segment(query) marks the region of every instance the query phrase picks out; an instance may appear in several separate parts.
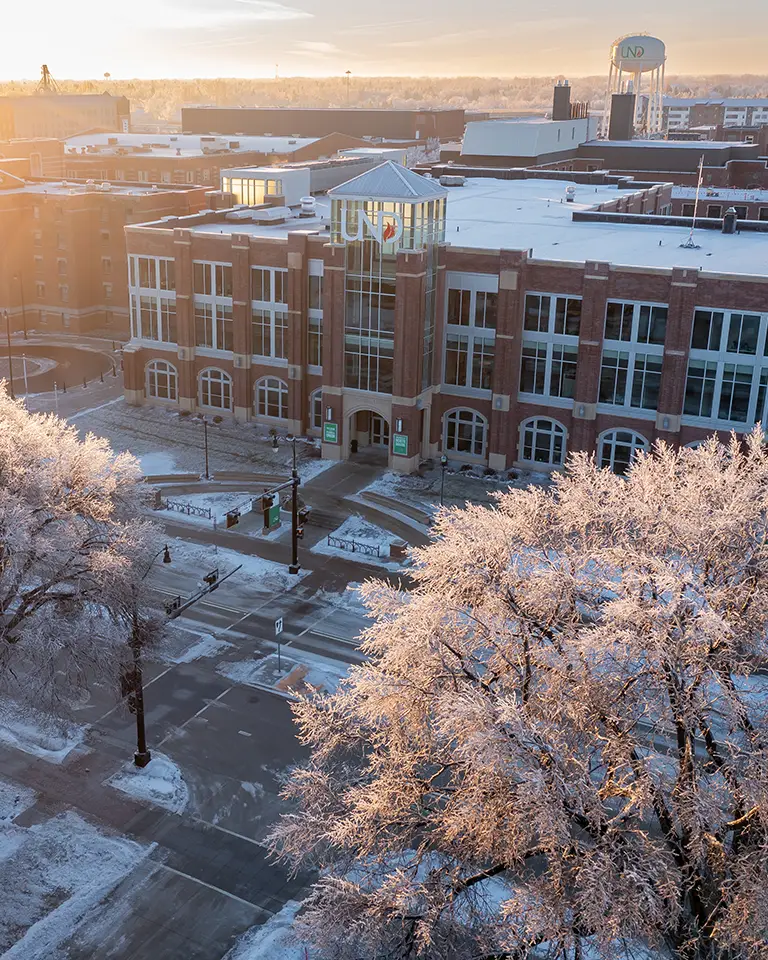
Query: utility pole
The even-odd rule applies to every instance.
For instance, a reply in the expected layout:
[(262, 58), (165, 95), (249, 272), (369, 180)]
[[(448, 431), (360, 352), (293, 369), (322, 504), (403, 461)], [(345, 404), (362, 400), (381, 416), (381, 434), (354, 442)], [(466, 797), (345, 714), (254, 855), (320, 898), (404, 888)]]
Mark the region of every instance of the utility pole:
[(448, 460), (446, 455), (442, 455), (440, 460), (441, 470), (440, 500), (440, 505), (443, 506), (444, 502), (444, 492), (445, 474)]
[(288, 439), (292, 442), (293, 452), (292, 473), (291, 477), (292, 483), (292, 559), (289, 568), (289, 573), (294, 574), (298, 574), (300, 569), (298, 558), (298, 488), (300, 481), (297, 470), (296, 453), (296, 436), (289, 436)]
[(26, 316), (25, 300), (23, 286), (23, 276), (20, 271), (15, 277), (19, 284), (20, 299), (22, 312), (23, 331), (24, 339), (28, 339), (28, 334)]
[(208, 436), (208, 424), (207, 419), (203, 416), (204, 436), (205, 464), (205, 480), (210, 480), (209, 471), (209, 459)]
[(4, 314), (6, 326), (7, 340), (7, 347), (9, 367), (9, 386), (11, 399), (15, 399), (15, 396), (13, 382), (13, 370), (11, 344), (10, 320), (8, 311), (5, 309)]

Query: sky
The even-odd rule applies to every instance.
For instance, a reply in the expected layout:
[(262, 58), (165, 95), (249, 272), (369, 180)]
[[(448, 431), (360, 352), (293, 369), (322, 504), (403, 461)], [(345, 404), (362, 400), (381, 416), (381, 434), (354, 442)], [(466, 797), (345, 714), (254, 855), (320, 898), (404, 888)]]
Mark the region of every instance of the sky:
[(47, 62), (54, 76), (61, 79), (99, 78), (107, 71), (115, 78), (192, 77), (264, 77), (283, 76), (376, 75), (582, 76), (606, 73), (610, 44), (620, 35), (645, 32), (659, 37), (667, 44), (668, 71), (675, 74), (765, 73), (764, 39), (768, 33), (767, 0), (736, 0), (737, 17), (729, 17), (721, 0), (646, 0), (640, 5), (627, 5), (618, 0), (590, 0), (589, 4), (565, 0), (420, 0), (388, 0), (374, 3), (358, 0), (56, 0), (4, 0), (0, 80), (38, 78), (40, 63)]

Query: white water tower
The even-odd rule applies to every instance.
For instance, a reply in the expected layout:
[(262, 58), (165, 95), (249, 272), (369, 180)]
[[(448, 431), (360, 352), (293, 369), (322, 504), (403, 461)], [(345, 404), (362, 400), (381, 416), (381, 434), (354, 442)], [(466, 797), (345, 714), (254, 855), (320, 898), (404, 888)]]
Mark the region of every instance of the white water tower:
[(622, 36), (614, 42), (611, 48), (607, 95), (602, 126), (603, 137), (608, 135), (611, 99), (616, 93), (633, 93), (636, 98), (635, 126), (638, 131), (646, 135), (660, 133), (663, 129), (663, 98), (665, 78), (666, 48), (662, 40), (644, 34)]

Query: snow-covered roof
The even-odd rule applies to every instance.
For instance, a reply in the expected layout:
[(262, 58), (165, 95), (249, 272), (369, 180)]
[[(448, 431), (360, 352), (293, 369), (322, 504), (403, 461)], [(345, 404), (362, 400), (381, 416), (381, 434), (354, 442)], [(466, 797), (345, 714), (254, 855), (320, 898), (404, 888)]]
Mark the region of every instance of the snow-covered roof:
[[(578, 184), (555, 180), (504, 180), (468, 178), (463, 187), (451, 190), (447, 204), (446, 240), (451, 246), (484, 249), (533, 249), (533, 258), (577, 262), (598, 261), (653, 268), (692, 267), (707, 271), (753, 275), (768, 273), (768, 234), (746, 232), (736, 235), (725, 235), (716, 230), (696, 230), (697, 250), (683, 249), (679, 245), (688, 238), (689, 228), (626, 223), (573, 222), (573, 213), (628, 194), (613, 187)], [(574, 203), (565, 202), (565, 188), (574, 187)]]
[(98, 195), (144, 196), (172, 191), (186, 191), (200, 188), (185, 184), (152, 184), (102, 183), (98, 181), (90, 183), (64, 181), (45, 181), (23, 181), (9, 189), (2, 189), (2, 195), (22, 193), (41, 196), (49, 195), (53, 196)]
[(664, 150), (679, 149), (684, 149), (696, 151), (700, 153), (704, 150), (708, 152), (715, 150), (727, 151), (739, 146), (753, 146), (755, 144), (729, 141), (710, 141), (633, 139), (634, 140), (590, 140), (585, 142), (584, 146), (591, 147), (610, 147), (654, 149)]
[(746, 98), (695, 97), (689, 98), (682, 97), (664, 96), (663, 103), (665, 107), (691, 107), (695, 105), (719, 105), (736, 108), (757, 107), (768, 108), (768, 99), (764, 98)]
[[(77, 150), (77, 156), (88, 156), (92, 157), (122, 155), (169, 157), (180, 156), (202, 156), (211, 152), (288, 154), (315, 142), (318, 138), (303, 138), (260, 136), (214, 136), (183, 134), (123, 133), (95, 133), (76, 136), (68, 139), (65, 144), (66, 158), (76, 156), (69, 150)], [(81, 149), (93, 147), (99, 148), (81, 155)]]
[(446, 196), (448, 191), (436, 181), (422, 176), (391, 160), (387, 161), (328, 191), (328, 195), (332, 198), (417, 202)]

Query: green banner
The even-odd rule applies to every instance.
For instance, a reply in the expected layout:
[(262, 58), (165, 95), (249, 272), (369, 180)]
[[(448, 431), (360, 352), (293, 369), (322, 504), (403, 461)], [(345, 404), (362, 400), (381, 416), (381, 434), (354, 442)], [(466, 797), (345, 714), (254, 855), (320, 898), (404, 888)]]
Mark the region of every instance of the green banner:
[(278, 497), (275, 497), (275, 503), (269, 508), (268, 515), (268, 525), (270, 529), (275, 526), (280, 522), (280, 502)]
[(338, 443), (338, 424), (333, 422), (325, 422), (323, 426), (323, 441), (329, 443)]
[(408, 455), (408, 439), (407, 435), (401, 434), (393, 434), (393, 452), (395, 455), (406, 456)]

